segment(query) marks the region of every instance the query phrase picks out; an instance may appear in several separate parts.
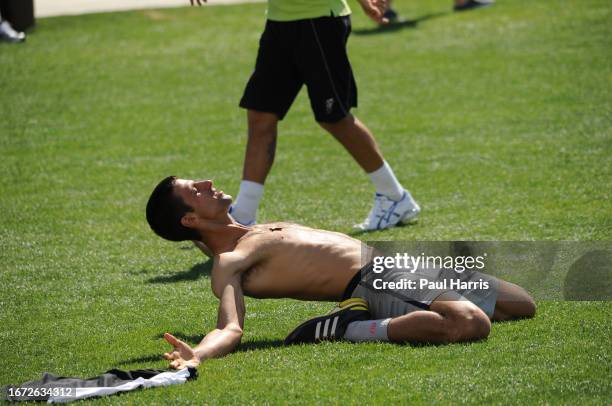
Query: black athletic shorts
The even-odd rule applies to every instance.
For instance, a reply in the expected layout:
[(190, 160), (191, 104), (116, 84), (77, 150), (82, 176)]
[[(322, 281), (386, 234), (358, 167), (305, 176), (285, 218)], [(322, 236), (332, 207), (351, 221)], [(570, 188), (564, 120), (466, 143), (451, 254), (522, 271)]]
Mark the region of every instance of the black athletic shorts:
[(348, 115), (350, 108), (357, 106), (357, 89), (346, 49), (346, 45), (351, 29), (350, 15), (343, 17), (329, 17), (283, 22), (268, 20), (261, 38), (254, 72), (249, 80), (240, 103), (242, 108), (274, 113), (282, 120), (285, 116), (303, 84), (307, 87), (312, 109), (318, 122), (336, 122)]

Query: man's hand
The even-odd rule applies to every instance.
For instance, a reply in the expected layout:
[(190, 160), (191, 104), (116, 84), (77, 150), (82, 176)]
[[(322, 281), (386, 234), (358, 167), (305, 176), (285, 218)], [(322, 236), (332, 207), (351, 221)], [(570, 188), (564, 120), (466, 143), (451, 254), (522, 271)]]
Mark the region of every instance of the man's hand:
[(168, 333), (164, 333), (164, 338), (168, 343), (174, 347), (173, 352), (164, 353), (164, 358), (170, 361), (170, 367), (177, 369), (183, 369), (187, 367), (191, 367), (195, 368), (200, 364), (200, 360), (196, 355), (194, 350), (187, 344)]
[(379, 24), (386, 24), (390, 21), (388, 19), (383, 17), (387, 7), (387, 0), (358, 0), (364, 12), (373, 20)]
[(203, 5), (202, 4), (207, 2), (207, 0), (190, 0), (191, 6), (193, 6), (197, 4), (199, 6)]

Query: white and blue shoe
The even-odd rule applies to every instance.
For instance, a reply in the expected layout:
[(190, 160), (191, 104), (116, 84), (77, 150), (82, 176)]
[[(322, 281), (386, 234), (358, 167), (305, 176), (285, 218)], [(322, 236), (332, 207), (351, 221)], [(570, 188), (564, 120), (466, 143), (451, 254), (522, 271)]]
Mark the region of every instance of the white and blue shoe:
[(374, 204), (367, 217), (361, 224), (355, 224), (355, 228), (362, 231), (369, 231), (380, 230), (392, 227), (403, 221), (409, 221), (416, 218), (419, 214), (421, 210), (419, 206), (408, 191), (405, 190), (400, 200), (395, 201), (382, 194), (376, 193)]

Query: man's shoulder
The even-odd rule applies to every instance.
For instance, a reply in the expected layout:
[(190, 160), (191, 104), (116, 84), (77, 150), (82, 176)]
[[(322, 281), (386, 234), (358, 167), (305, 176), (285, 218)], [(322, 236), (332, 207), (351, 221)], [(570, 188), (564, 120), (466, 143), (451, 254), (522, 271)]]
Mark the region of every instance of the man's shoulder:
[(230, 270), (237, 267), (236, 266), (240, 263), (244, 261), (245, 257), (240, 250), (235, 250), (227, 252), (220, 254), (215, 255), (213, 259), (213, 272), (216, 270)]
[(246, 272), (251, 266), (247, 258), (243, 256), (238, 252), (234, 250), (213, 256), (213, 265), (211, 273), (211, 288), (214, 294), (219, 298), (222, 291), (225, 286), (237, 277), (241, 278), (242, 273)]
[(291, 233), (295, 231), (312, 230), (308, 227), (294, 223), (284, 222), (269, 222), (271, 223), (258, 224), (254, 226), (238, 240), (234, 248), (230, 251), (215, 255), (213, 268), (225, 269), (234, 267), (238, 264), (251, 264), (263, 260), (268, 255), (272, 255), (270, 248), (278, 246), (279, 237), (283, 232), (287, 233)]
[(249, 232), (239, 240), (234, 248), (230, 251), (215, 255), (213, 259), (213, 274), (221, 272), (225, 275), (239, 273), (244, 271), (251, 267), (260, 255), (257, 248), (261, 245), (259, 241), (261, 237), (254, 233)]

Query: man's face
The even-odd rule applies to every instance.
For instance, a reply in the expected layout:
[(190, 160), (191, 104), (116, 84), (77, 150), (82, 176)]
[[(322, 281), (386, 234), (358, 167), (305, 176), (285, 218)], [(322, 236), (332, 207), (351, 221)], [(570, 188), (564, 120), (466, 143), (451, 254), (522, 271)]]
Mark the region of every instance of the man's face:
[(215, 219), (226, 215), (232, 202), (232, 197), (213, 187), (213, 183), (211, 180), (193, 181), (194, 180), (177, 179), (174, 184), (174, 192), (177, 196), (181, 197), (184, 203), (191, 207), (194, 213), (199, 217), (203, 219)]

